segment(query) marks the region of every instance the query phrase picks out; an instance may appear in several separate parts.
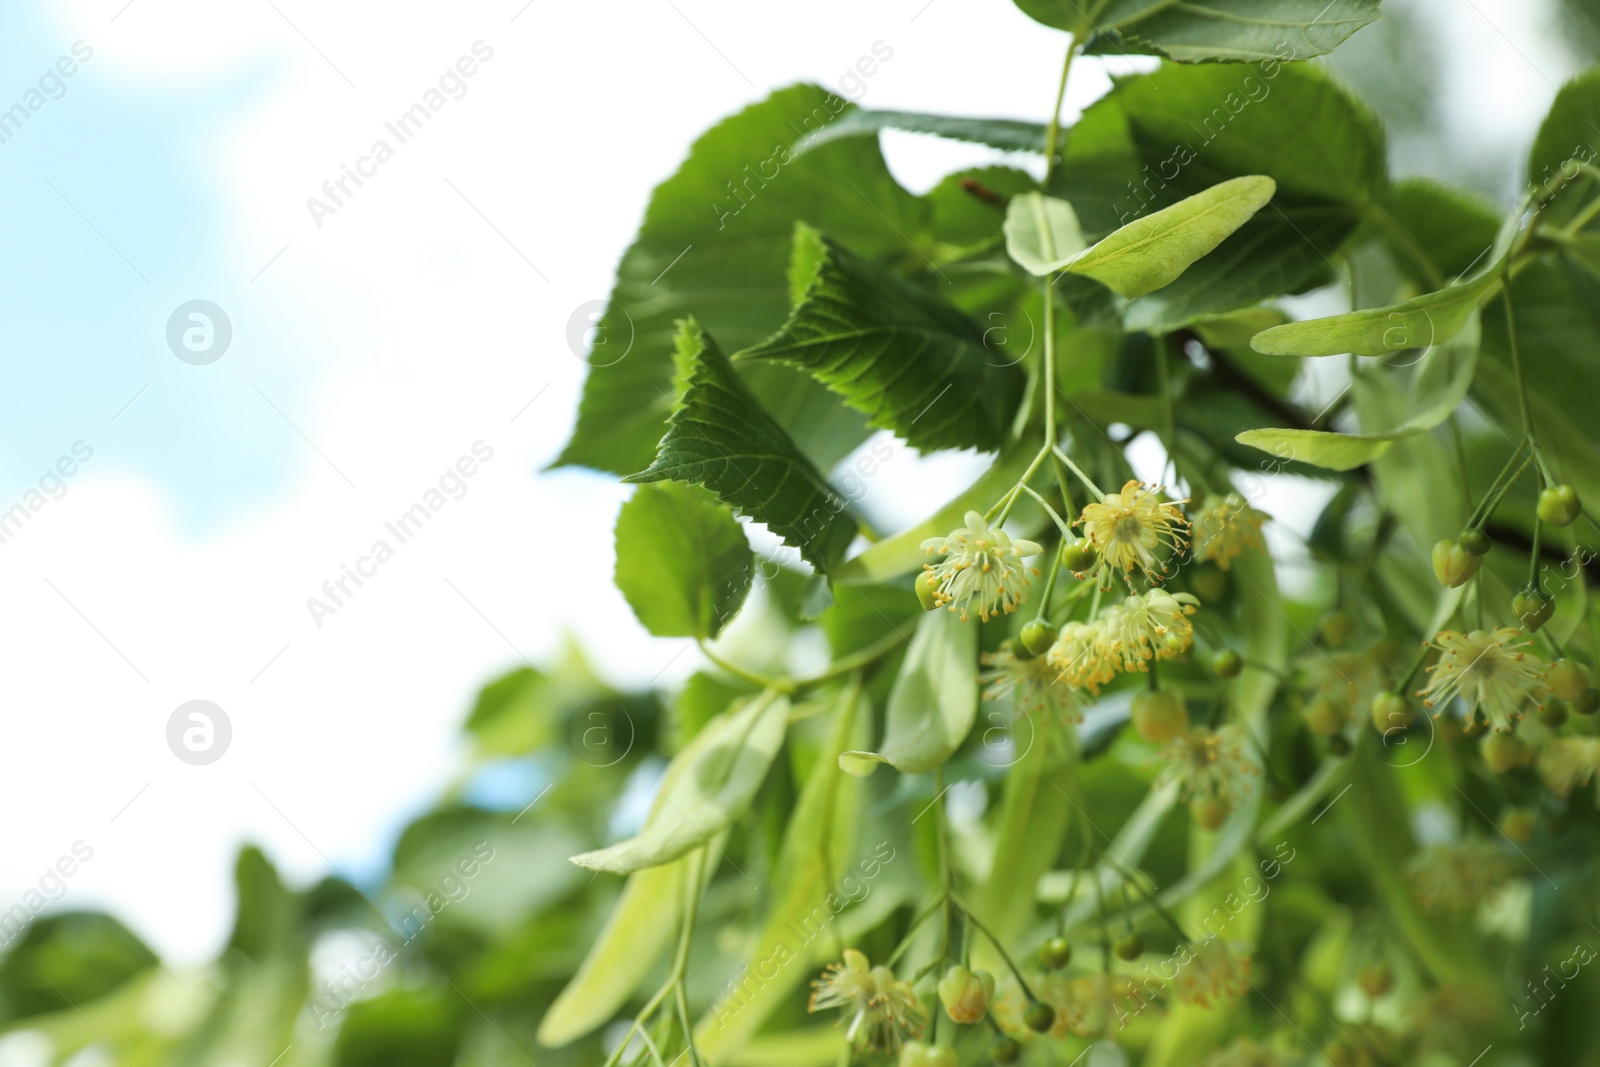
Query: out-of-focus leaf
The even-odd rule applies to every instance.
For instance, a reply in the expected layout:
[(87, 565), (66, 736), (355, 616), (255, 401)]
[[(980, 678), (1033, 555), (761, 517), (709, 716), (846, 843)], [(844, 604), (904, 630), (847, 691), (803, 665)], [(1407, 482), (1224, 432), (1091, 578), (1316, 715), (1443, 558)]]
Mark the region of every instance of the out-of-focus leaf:
[(1386, 198), (1385, 209), (1414, 240), (1409, 246), (1386, 232), (1384, 236), (1398, 265), (1420, 286), (1431, 288), (1428, 275), (1417, 266), (1416, 255), (1425, 256), (1443, 279), (1457, 278), (1486, 263), (1502, 222), (1494, 206), (1469, 193), (1423, 178), (1408, 178), (1394, 184)]
[(655, 636), (713, 638), (739, 609), (749, 591), (754, 558), (742, 528), (725, 507), (682, 484), (642, 485), (623, 506), (617, 519), (615, 582), (643, 625)]
[(1304, 60), (1331, 52), (1352, 34), (1378, 18), (1380, 0), (1111, 0), (1092, 22), (1098, 36), (1089, 51), (1105, 53), (1149, 52), (1187, 63), (1220, 62), (1278, 63)]
[(673, 761), (658, 802), (638, 835), (611, 846), (572, 857), (572, 862), (589, 869), (624, 874), (669, 862), (706, 843), (745, 809), (765, 778), (785, 734), (789, 705), (788, 698), (769, 690), (708, 725)]
[(1259, 175), (1228, 180), (1164, 209), (1138, 218), (1117, 230), (1069, 262), (1067, 270), (1094, 278), (1126, 298), (1138, 297), (1164, 287), (1176, 280), (1194, 263), (1214, 250), (1272, 199), (1276, 184), (1271, 179)]
[[(28, 924), (0, 962), (0, 1019), (15, 1019), (72, 1008), (108, 995), (157, 963), (154, 953), (134, 934), (112, 916), (97, 912), (72, 911), (41, 916)], [(19, 903), (14, 910), (25, 910)]]
[(351, 1005), (339, 1030), (333, 1058), (334, 1067), (442, 1067), (455, 1062), (461, 1042), (463, 1012), (469, 1010), (459, 994), (440, 984), (392, 990)]
[(1077, 772), (1073, 753), (1053, 728), (1048, 715), (1031, 716), (1016, 710), (1011, 731), (1013, 744), (1027, 746), (1007, 772), (996, 828), (992, 865), (972, 904), (987, 926), (1007, 944), (1025, 932), (1036, 916), (1036, 896), (1039, 879), (1052, 867), (1073, 812), (1066, 792), (1068, 779)]
[(936, 609), (922, 615), (888, 702), (886, 731), (880, 753), (902, 773), (924, 773), (936, 769), (949, 759), (970, 732), (978, 703), (977, 670), (978, 626), (962, 622), (954, 612)]
[(869, 419), (870, 427), (890, 430), (917, 449), (963, 448), (998, 449), (1013, 421), (1026, 382), (1023, 373), (987, 349), (982, 328), (953, 306), (893, 271), (867, 261), (809, 227), (800, 224), (795, 233), (796, 259), (812, 271), (802, 299), (780, 331), (773, 337), (736, 355), (738, 366), (773, 359), (806, 370)]
[(1585, 164), (1593, 165), (1600, 156), (1600, 68), (1579, 75), (1565, 84), (1557, 94), (1532, 146), (1528, 162), (1528, 181), (1536, 185), (1555, 185), (1561, 187), (1546, 212), (1547, 220), (1557, 224), (1569, 221), (1594, 194), (1598, 180), (1579, 169)]
[[(881, 856), (864, 862), (859, 872), (849, 865), (858, 820), (860, 785), (840, 771), (839, 755), (851, 745), (865, 743), (870, 716), (859, 714), (866, 700), (856, 686), (848, 686), (830, 701), (833, 720), (831, 731), (792, 809), (772, 882), (774, 899), (746, 965), (761, 980), (741, 984), (712, 1006), (696, 1033), (701, 1054), (714, 1061), (755, 1033), (809, 976), (819, 949), (831, 951), (838, 939), (824, 935), (851, 898), (849, 887), (858, 884), (869, 870), (878, 874)], [(847, 886), (840, 883), (847, 874), (853, 879)]]
[(1039, 276), (1050, 274), (1068, 265), (1085, 249), (1086, 244), (1076, 215), (1068, 202), (1035, 191), (1013, 197), (1008, 206), (1003, 228), (1008, 255), (1030, 273)]
[(671, 480), (703, 485), (741, 513), (765, 524), (820, 570), (827, 572), (854, 536), (855, 525), (846, 512), (844, 503), (776, 421), (768, 415), (711, 337), (690, 319), (684, 323), (678, 337), (680, 402), (659, 445), (656, 460), (648, 469), (623, 479), (634, 484)]

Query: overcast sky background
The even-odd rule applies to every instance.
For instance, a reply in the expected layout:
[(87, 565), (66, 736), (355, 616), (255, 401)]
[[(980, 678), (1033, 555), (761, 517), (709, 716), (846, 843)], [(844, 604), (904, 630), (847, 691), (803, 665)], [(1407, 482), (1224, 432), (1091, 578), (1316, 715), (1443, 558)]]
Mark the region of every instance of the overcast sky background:
[[(867, 106), (1044, 119), (1064, 43), (1003, 0), (895, 0), (755, 6), (730, 0), (642, 0), (624, 7), (519, 1), (318, 5), (302, 0), (19, 0), (0, 9), (0, 109), (20, 99), (79, 42), (93, 54), (1, 149), (0, 512), (17, 502), (73, 447), (93, 454), (0, 550), (0, 638), (7, 655), (0, 910), (7, 908), (80, 839), (94, 849), (59, 906), (110, 908), (167, 957), (190, 963), (214, 956), (233, 918), (231, 863), (240, 843), (256, 840), (299, 882), (336, 867), (359, 879), (378, 874), (395, 835), (458, 767), (460, 721), (483, 680), (552, 650), (568, 626), (619, 681), (682, 678), (697, 656), (643, 634), (610, 584), (612, 519), (627, 490), (589, 472), (538, 473), (565, 440), (585, 366), (564, 340), (575, 308), (604, 296), (653, 186), (676, 168), (692, 138), (722, 117), (797, 79), (833, 86), (879, 41), (893, 50), (858, 99)], [(1390, 0), (1443, 34), (1431, 121), (1464, 146), (1465, 162), (1412, 152), (1401, 169), (1451, 170), (1504, 195), (1554, 89), (1576, 68), (1542, 4), (1508, 0)], [(318, 629), (305, 602), (352, 563), (479, 441), (493, 455), (414, 539)], [(477, 43), (492, 54), (430, 123), (318, 227), (305, 202), (355, 160)], [(875, 515), (894, 526), (948, 497), (970, 456), (919, 465), (902, 450), (874, 489)], [(167, 749), (167, 720), (180, 703), (213, 700), (232, 721), (232, 745), (217, 764), (189, 767)], [(166, 344), (168, 317), (196, 298), (219, 304), (232, 323), (230, 348), (209, 366), (180, 362)], [(972, 147), (888, 134), (891, 167), (914, 190), (989, 153)], [(1374, 27), (1350, 44), (1350, 75), (1417, 58), (1386, 56)], [(1075, 67), (1069, 113), (1108, 88), (1102, 63)], [(1289, 486), (1265, 504), (1293, 526), (1309, 523), (1308, 494)]]

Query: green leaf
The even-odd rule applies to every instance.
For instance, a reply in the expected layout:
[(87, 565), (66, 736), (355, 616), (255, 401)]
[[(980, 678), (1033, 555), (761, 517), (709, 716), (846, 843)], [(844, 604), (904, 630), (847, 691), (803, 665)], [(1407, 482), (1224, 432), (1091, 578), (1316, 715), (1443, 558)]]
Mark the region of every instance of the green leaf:
[(1600, 69), (1591, 69), (1566, 83), (1557, 94), (1532, 146), (1528, 162), (1528, 181), (1557, 192), (1546, 212), (1546, 221), (1555, 224), (1566, 223), (1597, 190), (1597, 180), (1591, 176), (1580, 174), (1578, 167), (1584, 164), (1593, 166), (1600, 155)]
[(683, 890), (690, 857), (632, 873), (604, 926), (581, 965), (540, 1022), (537, 1038), (545, 1047), (558, 1048), (587, 1035), (610, 1020), (638, 988), (675, 932), (674, 924), (681, 911)]
[(796, 228), (796, 261), (813, 269), (804, 296), (781, 331), (768, 340), (735, 356), (742, 366), (754, 361), (778, 360), (808, 371), (868, 418), (870, 427), (889, 429), (918, 449), (962, 448), (997, 449), (1010, 428), (1025, 385), (1023, 373), (985, 345), (983, 330), (958, 310), (890, 270), (864, 260), (808, 226)]
[(1087, 246), (1076, 215), (1068, 202), (1036, 192), (1030, 192), (1012, 198), (1008, 206), (1003, 228), (1008, 255), (1033, 275), (1043, 276), (1061, 269), (1074, 260)]
[(962, 622), (953, 611), (937, 610), (923, 614), (903, 661), (888, 702), (886, 732), (881, 745), (881, 756), (902, 773), (925, 773), (944, 764), (970, 733), (978, 702), (977, 669), (978, 626)]
[[(1389, 214), (1412, 237), (1415, 249), (1428, 258), (1440, 277), (1451, 279), (1460, 277), (1488, 262), (1488, 254), (1495, 242), (1501, 223), (1500, 213), (1493, 205), (1472, 194), (1423, 178), (1409, 178), (1396, 183), (1386, 198), (1384, 205)], [(1398, 265), (1421, 287), (1432, 288), (1429, 277), (1417, 269), (1414, 252), (1404, 247), (1386, 231), (1384, 236)]]
[(1113, 0), (1094, 20), (1098, 36), (1088, 51), (1099, 54), (1137, 52), (1160, 54), (1180, 62), (1286, 62), (1307, 59), (1330, 52), (1356, 31), (1378, 18), (1380, 0)]
[(1048, 716), (1031, 717), (1015, 708), (1010, 729), (1015, 744), (1023, 750), (1007, 774), (996, 827), (993, 863), (973, 902), (978, 914), (1003, 942), (1012, 943), (1032, 925), (1037, 910), (1036, 895), (1039, 879), (1053, 867), (1060, 844), (1068, 828), (1072, 808), (1062, 784), (1077, 772), (1074, 752), (1053, 729), (1047, 729)]
[(672, 761), (660, 791), (658, 802), (638, 835), (606, 848), (573, 856), (572, 862), (587, 869), (625, 874), (670, 862), (703, 845), (747, 808), (767, 773), (784, 738), (789, 708), (788, 698), (768, 690), (706, 726)]
[(658, 637), (714, 637), (741, 606), (750, 588), (754, 559), (742, 528), (727, 508), (682, 484), (643, 485), (620, 510), (616, 526), (615, 583), (648, 631)]
[(1171, 284), (1194, 263), (1211, 252), (1271, 200), (1276, 187), (1270, 177), (1248, 176), (1226, 181), (1164, 209), (1142, 217), (1117, 230), (1071, 261), (1068, 270), (1094, 278), (1126, 298), (1141, 296)]
[(821, 571), (828, 571), (854, 537), (855, 525), (845, 510), (845, 503), (759, 402), (709, 334), (692, 319), (683, 323), (677, 341), (680, 366), (678, 406), (660, 443), (656, 460), (648, 469), (623, 479), (634, 484), (671, 480), (703, 485), (740, 513), (766, 525)]
[(847, 110), (834, 121), (810, 134), (796, 145), (795, 154), (801, 156), (842, 138), (874, 136), (884, 129), (892, 129), (987, 145), (1005, 151), (1043, 153), (1047, 130), (1042, 124), (1007, 119), (975, 118), (890, 110), (858, 109)]
[(1277, 190), (1270, 204), (1169, 286), (1129, 302), (1123, 321), (1132, 330), (1164, 332), (1284, 294), (1306, 291), (1333, 278), (1332, 260), (1387, 183), (1382, 129), (1371, 112), (1316, 69), (1303, 65), (1279, 66), (1270, 71), (1217, 65), (1168, 65), (1152, 73), (1127, 77), (1083, 113), (1048, 192), (1071, 201), (1087, 235), (1101, 236), (1230, 179), (1258, 175), (1272, 179)]
[(1473, 319), (1480, 306), (1501, 288), (1501, 274), (1493, 269), (1477, 279), (1409, 300), (1400, 304), (1276, 326), (1257, 335), (1251, 343), (1255, 351), (1268, 355), (1323, 356), (1350, 353), (1363, 356), (1387, 356), (1403, 350), (1446, 344)]
[[(880, 869), (876, 861), (864, 861), (859, 874), (849, 866), (860, 809), (860, 785), (840, 772), (839, 755), (869, 728), (868, 716), (859, 714), (865, 700), (858, 687), (850, 686), (827, 699), (826, 711), (831, 713), (832, 727), (791, 811), (771, 882), (774, 898), (748, 959), (749, 972), (762, 976), (761, 982), (736, 986), (710, 1008), (697, 1033), (700, 1054), (715, 1063), (726, 1050), (739, 1047), (769, 1019), (813, 973), (807, 959), (815, 959), (819, 949), (832, 950), (836, 940), (824, 933), (842, 908), (841, 874), (859, 878)], [(781, 965), (767, 978), (775, 960)]]
[[(715, 125), (694, 143), (679, 170), (654, 190), (637, 236), (618, 264), (617, 279), (596, 332), (606, 344), (592, 357), (573, 436), (555, 464), (587, 466), (623, 475), (647, 465), (672, 409), (673, 345), (676, 321), (692, 311), (731, 351), (757, 343), (781, 326), (790, 308), (786, 278), (794, 223), (803, 218), (869, 258), (926, 266), (921, 249), (930, 244), (931, 204), (905, 191), (892, 177), (873, 138), (842, 138), (797, 156), (794, 145), (850, 113), (850, 104), (819, 86), (799, 85), (782, 90)], [(826, 469), (870, 435), (861, 417), (839, 405), (823, 387), (781, 366), (752, 368), (749, 387), (813, 462)], [(568, 331), (579, 335), (587, 323), (579, 308)]]
[(1235, 440), (1267, 452), (1280, 459), (1297, 461), (1332, 470), (1347, 471), (1364, 465), (1387, 453), (1393, 443), (1431, 430), (1448, 418), (1468, 395), (1476, 370), (1481, 334), (1478, 316), (1474, 308), (1467, 322), (1449, 342), (1431, 347), (1420, 363), (1410, 391), (1410, 413), (1403, 423), (1391, 430), (1349, 434), (1300, 429), (1259, 429), (1240, 433)]
[(1078, 7), (1079, 0), (1015, 0), (1016, 6), (1028, 16), (1038, 22), (1049, 27), (1076, 33), (1081, 26), (1085, 25), (1082, 9)]

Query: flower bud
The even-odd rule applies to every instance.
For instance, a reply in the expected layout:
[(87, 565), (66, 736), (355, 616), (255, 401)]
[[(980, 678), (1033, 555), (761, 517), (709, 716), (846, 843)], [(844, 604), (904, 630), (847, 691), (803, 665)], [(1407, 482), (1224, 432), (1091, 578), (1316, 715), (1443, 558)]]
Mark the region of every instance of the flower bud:
[(1306, 722), (1312, 731), (1323, 736), (1332, 736), (1338, 734), (1345, 726), (1345, 709), (1340, 703), (1326, 696), (1315, 698), (1307, 707), (1303, 714)]
[(1510, 807), (1505, 810), (1499, 821), (1499, 827), (1506, 837), (1517, 843), (1526, 843), (1532, 839), (1537, 828), (1537, 817), (1534, 811), (1525, 807)]
[(1480, 752), (1490, 771), (1497, 775), (1504, 775), (1518, 767), (1526, 765), (1534, 755), (1533, 749), (1512, 734), (1504, 732), (1494, 732), (1485, 736), (1480, 744)]
[(1409, 703), (1401, 694), (1390, 691), (1379, 694), (1374, 700), (1371, 709), (1371, 716), (1374, 727), (1380, 734), (1387, 736), (1391, 730), (1408, 728), (1414, 720), (1414, 713)]
[(1457, 540), (1458, 544), (1471, 555), (1480, 557), (1486, 555), (1492, 548), (1493, 542), (1483, 530), (1476, 528), (1469, 528), (1462, 531)]
[(1566, 484), (1547, 487), (1541, 492), (1537, 508), (1537, 514), (1541, 521), (1558, 526), (1566, 526), (1573, 522), (1582, 512), (1582, 504), (1573, 486)]
[(915, 581), (915, 589), (918, 600), (924, 611), (930, 611), (938, 608), (938, 604), (931, 574), (925, 570), (919, 573)]
[(1339, 611), (1330, 615), (1323, 621), (1321, 630), (1324, 640), (1329, 644), (1335, 646), (1344, 646), (1354, 635), (1357, 621), (1347, 612)]
[(1552, 696), (1537, 708), (1537, 718), (1544, 725), (1553, 729), (1562, 726), (1568, 718), (1568, 702)]
[(1470, 579), (1481, 567), (1481, 557), (1471, 554), (1454, 539), (1445, 539), (1436, 543), (1432, 550), (1432, 561), (1436, 576), (1440, 583), (1449, 588), (1457, 588)]
[(1035, 1000), (1026, 1010), (1024, 1014), (1024, 1020), (1028, 1028), (1039, 1034), (1050, 1030), (1055, 1020), (1055, 1011), (1050, 1004)]
[(1020, 634), (1020, 644), (1034, 656), (1045, 655), (1054, 644), (1058, 636), (1058, 629), (1044, 620), (1034, 620), (1023, 627)]
[(952, 1020), (960, 1024), (971, 1024), (981, 1021), (987, 1012), (994, 991), (994, 978), (986, 971), (973, 972), (960, 965), (955, 965), (948, 970), (938, 984), (938, 993), (947, 1013)]
[(1581, 715), (1591, 716), (1600, 710), (1600, 689), (1590, 687), (1580, 697), (1571, 702), (1571, 709)]
[(1113, 946), (1113, 952), (1120, 960), (1131, 961), (1138, 959), (1143, 953), (1145, 947), (1143, 938), (1138, 933), (1132, 933), (1118, 940)]
[(1094, 567), (1100, 555), (1094, 545), (1083, 538), (1065, 544), (1062, 554), (1062, 563), (1067, 569), (1075, 574), (1082, 574)]
[(1236, 651), (1230, 649), (1220, 652), (1215, 658), (1212, 665), (1214, 674), (1220, 678), (1232, 678), (1237, 676), (1242, 668), (1242, 659)]
[(1545, 680), (1548, 688), (1558, 698), (1568, 701), (1578, 700), (1589, 686), (1590, 674), (1588, 668), (1581, 663), (1567, 659), (1557, 659), (1548, 666)]
[(1014, 1039), (1009, 1037), (1000, 1037), (990, 1049), (990, 1055), (994, 1062), (1002, 1067), (1007, 1067), (1018, 1062), (1022, 1052), (1022, 1045)]
[(1523, 629), (1530, 633), (1536, 632), (1552, 617), (1555, 607), (1553, 599), (1538, 589), (1524, 589), (1513, 598), (1512, 609)]
[(1048, 970), (1057, 970), (1065, 966), (1070, 962), (1072, 955), (1072, 948), (1070, 944), (1065, 938), (1057, 936), (1049, 939), (1040, 947), (1040, 960), (1043, 967)]

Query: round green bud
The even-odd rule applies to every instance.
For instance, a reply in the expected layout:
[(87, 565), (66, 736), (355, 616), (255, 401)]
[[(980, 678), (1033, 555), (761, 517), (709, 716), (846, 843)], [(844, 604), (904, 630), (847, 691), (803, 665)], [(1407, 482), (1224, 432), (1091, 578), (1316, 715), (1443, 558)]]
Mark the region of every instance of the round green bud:
[(1371, 709), (1371, 717), (1374, 728), (1381, 734), (1387, 736), (1392, 730), (1408, 728), (1414, 720), (1415, 714), (1411, 706), (1404, 696), (1391, 690), (1379, 694), (1374, 700)]
[(938, 984), (937, 992), (951, 1020), (959, 1024), (968, 1025), (981, 1021), (986, 1014), (993, 997), (995, 983), (991, 973), (984, 971), (972, 971), (959, 964), (949, 969)]
[(1026, 624), (1022, 629), (1020, 635), (1020, 644), (1034, 656), (1045, 655), (1057, 640), (1058, 628), (1042, 620), (1036, 620)]
[(1331, 755), (1337, 758), (1343, 758), (1349, 756), (1353, 750), (1351, 742), (1340, 733), (1329, 738), (1328, 745), (1328, 750)]
[(1021, 1056), (1022, 1050), (1022, 1045), (1014, 1039), (1009, 1037), (1002, 1037), (993, 1044), (990, 1051), (991, 1057), (995, 1063), (1005, 1067), (1017, 1063)]
[(918, 574), (914, 583), (916, 595), (924, 611), (930, 611), (935, 609), (939, 606), (936, 596), (936, 592), (930, 572), (925, 570)]
[(1070, 962), (1072, 955), (1072, 948), (1069, 942), (1063, 937), (1053, 937), (1046, 941), (1040, 948), (1040, 960), (1043, 967), (1048, 970), (1056, 970), (1066, 966)]
[(1136, 730), (1143, 739), (1152, 743), (1163, 743), (1175, 737), (1190, 725), (1185, 702), (1179, 694), (1170, 690), (1154, 690), (1146, 688), (1136, 693), (1131, 701), (1130, 718)]
[(1037, 1033), (1048, 1032), (1054, 1023), (1056, 1015), (1055, 1011), (1050, 1004), (1035, 1000), (1024, 1012), (1024, 1021), (1028, 1028)]
[(1589, 686), (1590, 673), (1587, 667), (1582, 663), (1563, 658), (1556, 660), (1549, 665), (1546, 674), (1546, 685), (1555, 696), (1563, 700), (1569, 701), (1578, 700)]
[(1482, 561), (1480, 556), (1473, 555), (1452, 538), (1436, 542), (1432, 550), (1432, 563), (1438, 582), (1449, 588), (1456, 588), (1466, 583), (1479, 569)]
[(1516, 594), (1512, 602), (1512, 609), (1523, 629), (1530, 633), (1536, 632), (1553, 616), (1555, 608), (1554, 600), (1540, 590), (1526, 589)]
[(954, 1048), (916, 1041), (902, 1045), (900, 1056), (897, 1062), (897, 1067), (958, 1067), (958, 1058)]
[(1218, 678), (1233, 678), (1239, 674), (1243, 665), (1242, 657), (1234, 650), (1228, 649), (1219, 653), (1212, 662), (1212, 670)]
[(1312, 701), (1304, 710), (1303, 717), (1312, 731), (1323, 736), (1334, 736), (1343, 730), (1346, 720), (1346, 710), (1344, 706), (1329, 697), (1323, 696)]
[(1142, 955), (1145, 947), (1143, 938), (1138, 933), (1132, 933), (1116, 941), (1113, 946), (1113, 951), (1118, 958), (1125, 961), (1133, 961)]
[(1582, 512), (1582, 504), (1574, 487), (1566, 484), (1547, 487), (1541, 492), (1536, 510), (1541, 521), (1558, 526), (1566, 526), (1573, 522)]
[(1480, 743), (1480, 752), (1490, 771), (1497, 775), (1503, 775), (1527, 763), (1533, 757), (1533, 750), (1513, 734), (1505, 732), (1493, 732), (1486, 735)]
[(1066, 544), (1062, 551), (1062, 565), (1075, 574), (1082, 574), (1093, 568), (1099, 559), (1099, 552), (1093, 544), (1085, 539), (1080, 538)]
[(1567, 721), (1569, 710), (1568, 702), (1551, 696), (1537, 711), (1537, 718), (1544, 725), (1551, 728), (1559, 728)]
[(1458, 536), (1457, 543), (1471, 555), (1479, 557), (1486, 555), (1492, 548), (1493, 542), (1483, 530), (1475, 528), (1467, 528)]
[(1579, 698), (1571, 702), (1571, 709), (1580, 715), (1591, 716), (1600, 710), (1600, 689), (1590, 687)]

